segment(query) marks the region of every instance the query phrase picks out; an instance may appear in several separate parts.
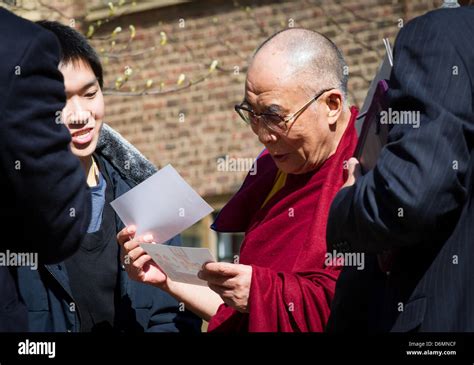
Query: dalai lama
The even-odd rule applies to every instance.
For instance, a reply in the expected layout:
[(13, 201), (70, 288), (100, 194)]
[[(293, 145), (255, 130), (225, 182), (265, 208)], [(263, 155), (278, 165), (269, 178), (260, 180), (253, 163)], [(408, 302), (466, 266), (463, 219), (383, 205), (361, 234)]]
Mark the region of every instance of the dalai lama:
[(207, 263), (198, 276), (208, 282), (208, 288), (171, 281), (141, 248), (140, 243), (153, 241), (151, 234), (135, 238), (135, 226), (126, 227), (118, 236), (127, 272), (133, 279), (156, 286), (168, 292), (188, 308), (209, 322), (209, 331), (240, 332), (294, 332), (323, 331), (330, 313), (330, 306), (341, 267), (336, 265), (327, 266), (325, 231), (330, 204), (347, 177), (346, 162), (353, 154), (357, 140), (354, 124), (357, 113), (356, 108), (347, 106), (347, 67), (340, 51), (329, 39), (313, 31), (293, 28), (282, 31), (269, 38), (257, 49), (249, 67), (246, 80), (244, 101), (234, 109), (247, 124), (266, 148), (257, 160), (258, 174), (247, 176), (241, 188), (221, 211), (212, 228), (221, 232), (246, 232), (241, 248), (239, 264), (225, 263)]

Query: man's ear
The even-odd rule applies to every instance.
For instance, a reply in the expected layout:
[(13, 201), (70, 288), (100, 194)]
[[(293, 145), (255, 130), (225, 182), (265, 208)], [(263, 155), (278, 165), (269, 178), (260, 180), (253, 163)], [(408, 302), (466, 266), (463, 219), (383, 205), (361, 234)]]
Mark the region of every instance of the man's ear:
[(329, 92), (325, 99), (326, 104), (328, 113), (328, 120), (330, 125), (335, 124), (339, 118), (343, 108), (343, 96), (339, 89), (334, 89)]

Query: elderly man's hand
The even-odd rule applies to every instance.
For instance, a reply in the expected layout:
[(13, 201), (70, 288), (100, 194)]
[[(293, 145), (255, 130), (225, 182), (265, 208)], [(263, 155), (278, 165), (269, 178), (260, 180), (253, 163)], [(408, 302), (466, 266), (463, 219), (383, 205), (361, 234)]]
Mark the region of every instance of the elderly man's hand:
[(198, 276), (202, 279), (208, 282), (209, 287), (218, 294), (219, 294), (224, 302), (231, 307), (242, 313), (248, 313), (248, 304), (252, 274), (252, 266), (248, 265), (235, 264), (222, 262), (212, 262), (204, 265)]
[(360, 163), (359, 162), (356, 158), (353, 157), (348, 160), (348, 177), (341, 189), (347, 187), (352, 186), (361, 175)]

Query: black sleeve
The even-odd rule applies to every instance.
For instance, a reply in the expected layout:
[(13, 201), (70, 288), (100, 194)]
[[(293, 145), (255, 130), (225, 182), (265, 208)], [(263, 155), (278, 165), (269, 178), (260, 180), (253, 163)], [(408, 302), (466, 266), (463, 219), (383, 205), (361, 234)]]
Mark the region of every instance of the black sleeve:
[(452, 37), (463, 37), (461, 27), (449, 37), (448, 33), (453, 26), (434, 15), (420, 17), (409, 23), (400, 31), (394, 52), (395, 58), (390, 83), (390, 106), (393, 111), (410, 111), (413, 117), (419, 116), (419, 128), (415, 128), (416, 124), (394, 125), (390, 131), (388, 143), (382, 151), (377, 164), (373, 170), (359, 179), (354, 186), (342, 189), (337, 195), (331, 207), (327, 231), (328, 248), (377, 253), (387, 249), (440, 239), (451, 230), (468, 193), (467, 179), (472, 165), (471, 157), (474, 138), (473, 98), (469, 64), (455, 46)]
[(21, 55), (17, 52), (6, 50), (0, 53), (11, 57), (17, 55), (17, 63), (13, 68), (1, 70), (0, 81), (2, 85), (0, 105), (0, 120), (1, 124), (0, 141), (0, 163), (4, 189), (2, 194), (12, 206), (1, 208), (3, 218), (14, 216), (9, 231), (20, 230), (6, 235), (11, 239), (2, 241), (2, 246), (17, 251), (21, 249), (38, 252), (40, 260), (45, 263), (59, 262), (72, 254), (77, 249), (90, 221), (91, 198), (79, 160), (71, 153), (69, 145), (71, 139), (66, 127), (59, 122), (59, 116), (65, 102), (64, 84), (62, 76), (58, 70), (58, 42), (52, 34), (39, 28), (37, 32)]

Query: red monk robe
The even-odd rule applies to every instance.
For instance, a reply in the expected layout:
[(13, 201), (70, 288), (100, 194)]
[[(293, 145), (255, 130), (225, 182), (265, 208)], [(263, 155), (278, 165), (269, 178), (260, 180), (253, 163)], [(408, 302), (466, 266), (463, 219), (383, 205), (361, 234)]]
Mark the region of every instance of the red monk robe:
[(323, 331), (330, 313), (330, 306), (335, 290), (335, 286), (341, 266), (325, 266), (326, 242), (326, 225), (331, 202), (347, 177), (347, 170), (343, 170), (344, 162), (353, 156), (357, 141), (355, 126), (357, 109), (352, 106), (350, 121), (334, 155), (328, 158), (318, 170), (299, 175), (288, 174), (285, 185), (265, 203), (265, 201), (275, 182), (278, 170), (270, 155), (266, 151), (257, 159), (257, 174), (247, 176), (241, 188), (222, 210), (212, 226), (214, 230), (222, 232), (246, 232), (240, 253), (240, 264), (252, 265), (253, 270), (248, 307), (249, 313), (241, 313), (224, 304), (220, 306), (216, 314), (210, 321), (208, 331), (242, 332), (262, 332), (279, 331), (286, 332)]

